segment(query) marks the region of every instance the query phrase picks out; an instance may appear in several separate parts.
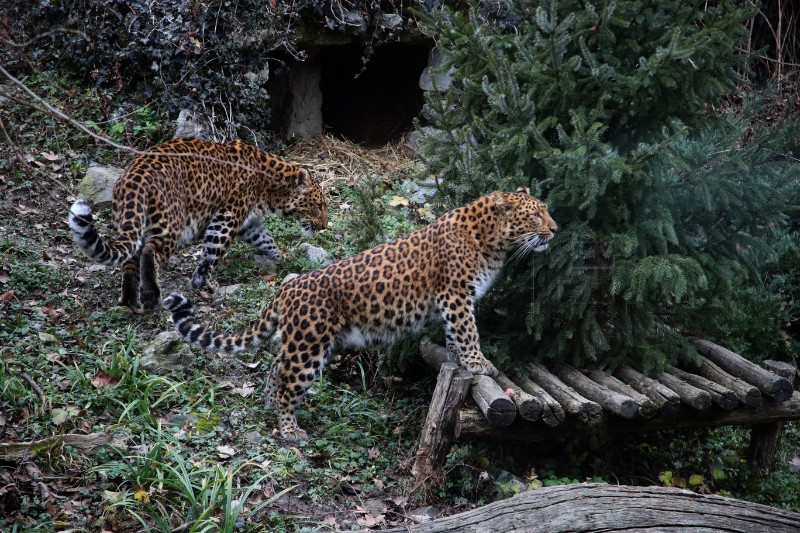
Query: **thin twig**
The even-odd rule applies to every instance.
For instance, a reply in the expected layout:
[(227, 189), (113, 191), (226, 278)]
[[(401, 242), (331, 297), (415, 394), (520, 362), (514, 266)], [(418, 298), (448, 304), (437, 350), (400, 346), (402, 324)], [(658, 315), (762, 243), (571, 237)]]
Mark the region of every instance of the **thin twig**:
[(61, 27), (45, 32), (34, 37), (25, 42), (20, 43), (4, 38), (0, 38), (0, 42), (7, 44), (9, 46), (16, 48), (25, 48), (38, 41), (51, 35), (58, 33), (74, 33), (82, 36), (85, 40), (89, 41), (90, 39), (86, 33), (82, 31), (68, 28)]
[(49, 401), (46, 395), (39, 385), (34, 381), (32, 377), (27, 374), (23, 372), (19, 375), (27, 381), (37, 394), (39, 397), (43, 412), (47, 412), (49, 409)]

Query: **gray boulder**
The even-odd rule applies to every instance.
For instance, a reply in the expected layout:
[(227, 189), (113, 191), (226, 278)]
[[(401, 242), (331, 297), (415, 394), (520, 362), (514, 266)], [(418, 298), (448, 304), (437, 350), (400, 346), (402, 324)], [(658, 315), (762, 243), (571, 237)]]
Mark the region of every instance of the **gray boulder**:
[(448, 90), (452, 82), (452, 76), (455, 71), (455, 67), (451, 67), (446, 71), (442, 72), (442, 67), (443, 57), (441, 53), (437, 48), (433, 48), (429, 55), (428, 65), (423, 71), (420, 77), (419, 86), (422, 90), (427, 91), (437, 90), (443, 92)]
[(125, 170), (115, 167), (98, 165), (89, 167), (84, 177), (79, 184), (77, 190), (77, 197), (83, 199), (97, 207), (107, 207), (111, 205), (113, 188), (116, 182)]

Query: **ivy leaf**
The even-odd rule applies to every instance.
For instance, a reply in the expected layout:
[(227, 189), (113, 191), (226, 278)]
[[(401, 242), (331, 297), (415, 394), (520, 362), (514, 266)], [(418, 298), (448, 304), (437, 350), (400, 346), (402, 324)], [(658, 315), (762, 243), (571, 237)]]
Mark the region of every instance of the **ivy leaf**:
[(70, 416), (69, 412), (65, 409), (60, 408), (56, 408), (51, 410), (51, 419), (55, 425), (60, 425), (64, 423)]

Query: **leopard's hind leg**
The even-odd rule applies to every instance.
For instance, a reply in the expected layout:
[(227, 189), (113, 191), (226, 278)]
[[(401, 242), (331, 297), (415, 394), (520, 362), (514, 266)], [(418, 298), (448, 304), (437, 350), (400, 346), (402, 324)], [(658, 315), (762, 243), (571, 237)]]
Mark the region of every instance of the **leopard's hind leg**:
[(282, 335), (282, 352), (276, 359), (270, 372), (270, 381), (267, 392), (274, 391), (274, 397), (277, 401), (279, 429), (284, 439), (293, 442), (307, 440), (307, 433), (298, 426), (295, 412), (298, 406), (303, 403), (305, 395), (321, 372), (334, 347), (337, 328), (325, 320), (331, 315), (326, 308), (315, 308), (310, 311), (311, 320), (299, 320), (299, 326), (288, 328)]
[(161, 293), (159, 279), (159, 267), (165, 263), (175, 250), (177, 243), (177, 237), (165, 234), (147, 237), (146, 243), (141, 251), (140, 264), (141, 281), (140, 294), (143, 310), (150, 310), (160, 307)]
[(122, 274), (121, 293), (119, 303), (122, 306), (126, 306), (134, 310), (141, 310), (140, 293), (140, 254), (136, 254), (122, 265)]

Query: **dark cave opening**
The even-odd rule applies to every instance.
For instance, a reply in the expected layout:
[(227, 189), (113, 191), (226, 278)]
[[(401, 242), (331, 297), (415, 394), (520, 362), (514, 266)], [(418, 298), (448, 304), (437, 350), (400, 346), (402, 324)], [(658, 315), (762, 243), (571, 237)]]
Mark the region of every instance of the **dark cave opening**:
[(379, 46), (364, 64), (363, 46), (352, 44), (322, 47), (319, 51), (318, 59), (321, 71), (322, 117), (326, 131), (366, 146), (385, 144), (412, 128), (414, 118), (418, 116), (424, 103), (423, 92), (419, 86), (419, 78), (428, 61), (429, 47), (421, 44), (390, 43)]

